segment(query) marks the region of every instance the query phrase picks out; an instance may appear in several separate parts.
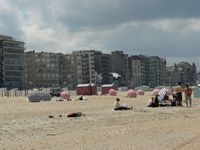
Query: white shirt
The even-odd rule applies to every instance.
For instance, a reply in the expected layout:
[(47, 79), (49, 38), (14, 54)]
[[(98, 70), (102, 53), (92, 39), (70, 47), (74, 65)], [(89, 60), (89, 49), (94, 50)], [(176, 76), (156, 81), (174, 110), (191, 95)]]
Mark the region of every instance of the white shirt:
[(116, 101), (114, 103), (114, 107), (117, 108), (121, 107), (121, 106), (120, 102)]

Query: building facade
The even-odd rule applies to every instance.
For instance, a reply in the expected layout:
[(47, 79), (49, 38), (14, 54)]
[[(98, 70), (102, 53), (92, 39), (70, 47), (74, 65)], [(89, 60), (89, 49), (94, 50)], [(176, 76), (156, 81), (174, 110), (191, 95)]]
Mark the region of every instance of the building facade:
[(59, 55), (55, 53), (50, 53), (44, 52), (36, 53), (33, 51), (26, 53), (26, 61), (27, 75), (27, 79), (28, 87), (35, 87), (39, 88), (44, 87), (54, 87), (59, 86), (59, 78), (60, 80), (59, 73)]
[(146, 56), (139, 55), (137, 56), (133, 56), (129, 57), (129, 82), (128, 86), (132, 88), (138, 87), (141, 86), (145, 86), (147, 85), (146, 80), (147, 76), (146, 75), (146, 70), (147, 70), (146, 66), (147, 58)]
[(189, 64), (188, 62), (181, 62), (177, 64), (173, 64), (175, 65), (167, 68), (171, 68), (167, 70), (167, 81), (166, 81), (168, 85), (176, 85), (176, 83), (181, 82), (183, 84), (187, 83), (193, 85), (197, 83), (197, 71), (196, 66), (193, 62), (193, 64)]
[(117, 81), (119, 86), (127, 86), (128, 82), (129, 75), (128, 64), (128, 55), (123, 53), (123, 51), (115, 51), (111, 52), (111, 71), (120, 75), (121, 76)]
[(97, 84), (95, 85), (101, 84), (101, 58), (102, 52), (93, 50), (83, 50), (81, 51), (75, 51), (72, 53), (75, 63), (75, 69), (76, 83), (79, 84), (83, 84), (92, 83)]
[(166, 60), (161, 58), (157, 56), (151, 56), (147, 59), (149, 60), (148, 63), (147, 80), (147, 82), (150, 87), (163, 86), (165, 85), (166, 79)]
[(112, 72), (111, 67), (112, 69), (111, 64), (111, 54), (102, 54), (101, 63), (101, 68), (102, 80), (102, 84), (111, 84), (113, 81), (113, 79), (110, 73)]
[(25, 43), (21, 41), (16, 40), (13, 38), (9, 36), (0, 35), (0, 87), (14, 88), (18, 88), (21, 89), (25, 88), (25, 59), (24, 54), (25, 46), (24, 48)]

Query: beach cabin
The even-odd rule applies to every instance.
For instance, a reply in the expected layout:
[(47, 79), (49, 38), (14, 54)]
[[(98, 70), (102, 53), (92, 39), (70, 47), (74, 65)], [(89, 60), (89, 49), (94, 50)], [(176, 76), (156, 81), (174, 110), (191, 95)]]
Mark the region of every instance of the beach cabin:
[(114, 86), (114, 84), (105, 84), (101, 86), (101, 95), (105, 94), (109, 94), (109, 90), (112, 89), (116, 89)]
[(93, 84), (78, 84), (76, 90), (76, 94), (79, 95), (97, 95), (97, 87)]

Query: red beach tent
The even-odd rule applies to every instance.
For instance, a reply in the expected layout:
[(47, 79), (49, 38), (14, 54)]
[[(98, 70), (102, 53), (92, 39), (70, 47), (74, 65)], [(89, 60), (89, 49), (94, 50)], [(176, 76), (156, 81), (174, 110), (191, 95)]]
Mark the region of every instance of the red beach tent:
[(91, 83), (87, 84), (78, 84), (76, 90), (76, 94), (79, 95), (97, 95), (97, 87), (93, 84), (89, 84)]
[(111, 89), (115, 89), (114, 84), (105, 84), (101, 86), (101, 95), (105, 94), (109, 94), (109, 90)]

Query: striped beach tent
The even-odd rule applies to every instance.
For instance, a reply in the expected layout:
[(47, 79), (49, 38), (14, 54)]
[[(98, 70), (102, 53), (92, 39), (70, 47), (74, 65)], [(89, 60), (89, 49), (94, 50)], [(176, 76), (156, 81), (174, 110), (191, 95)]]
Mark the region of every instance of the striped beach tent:
[(163, 88), (159, 91), (158, 96), (159, 94), (158, 99), (160, 101), (162, 101), (167, 92), (167, 89), (165, 88)]

